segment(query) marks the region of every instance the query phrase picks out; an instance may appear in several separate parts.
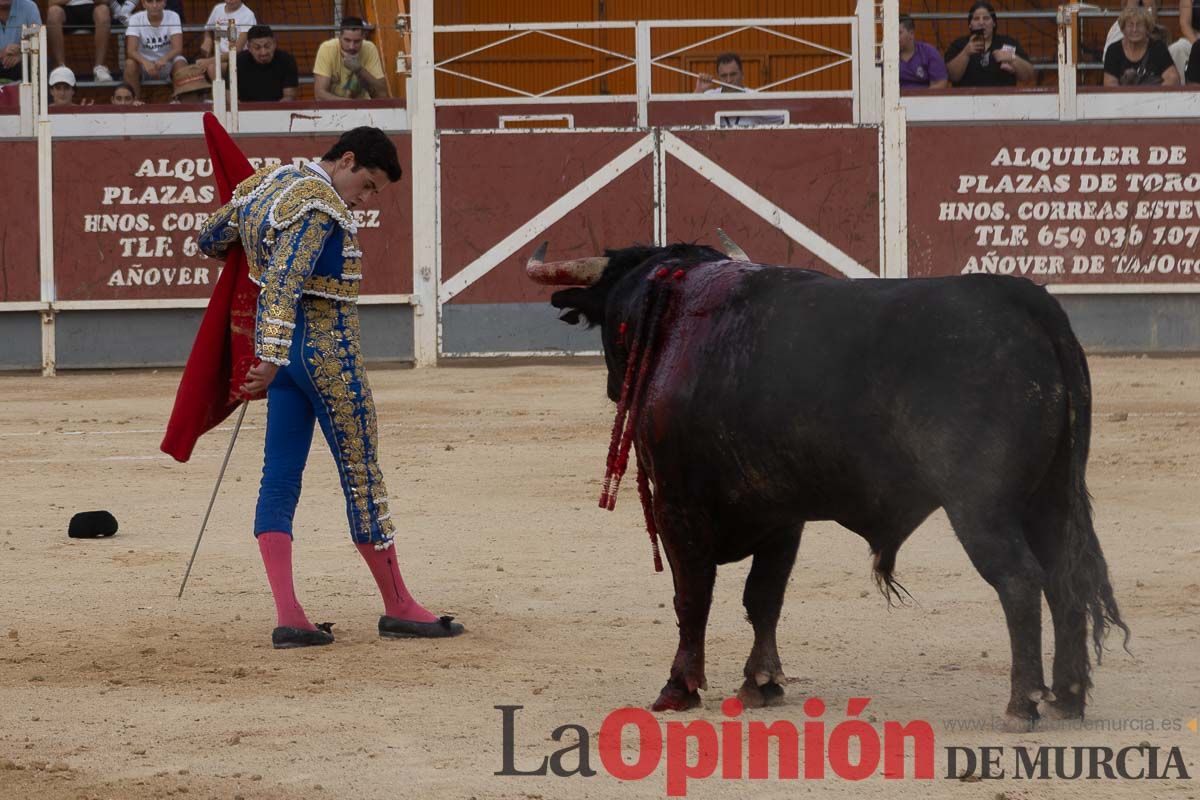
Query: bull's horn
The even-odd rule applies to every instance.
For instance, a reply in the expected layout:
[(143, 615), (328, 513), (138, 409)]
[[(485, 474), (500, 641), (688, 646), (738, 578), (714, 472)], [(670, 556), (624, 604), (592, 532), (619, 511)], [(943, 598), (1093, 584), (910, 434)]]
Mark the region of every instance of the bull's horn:
[(571, 286), (590, 285), (597, 281), (610, 260), (606, 257), (591, 257), (555, 262), (543, 262), (549, 242), (544, 242), (527, 261), (526, 269), (527, 275), (536, 282), (551, 285), (567, 285)]
[(746, 254), (721, 228), (717, 228), (717, 233), (723, 249), (730, 258), (735, 261), (740, 261), (749, 262), (750, 258)]

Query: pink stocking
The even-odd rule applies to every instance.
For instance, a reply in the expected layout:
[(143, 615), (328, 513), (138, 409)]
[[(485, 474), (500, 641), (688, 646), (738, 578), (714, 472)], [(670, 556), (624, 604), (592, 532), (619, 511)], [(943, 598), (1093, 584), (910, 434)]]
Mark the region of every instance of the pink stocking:
[(439, 618), (418, 603), (407, 590), (398, 568), (396, 557), (396, 549), (394, 545), (384, 550), (376, 550), (373, 543), (355, 545), (372, 572), (383, 599), (386, 615), (394, 618), (417, 622), (433, 622)]
[(287, 532), (264, 532), (257, 535), (258, 545), (261, 553), (276, 606), (278, 626), (298, 628), (304, 630), (316, 630), (315, 626), (309, 621), (295, 594), (293, 582), (292, 565), (292, 538)]

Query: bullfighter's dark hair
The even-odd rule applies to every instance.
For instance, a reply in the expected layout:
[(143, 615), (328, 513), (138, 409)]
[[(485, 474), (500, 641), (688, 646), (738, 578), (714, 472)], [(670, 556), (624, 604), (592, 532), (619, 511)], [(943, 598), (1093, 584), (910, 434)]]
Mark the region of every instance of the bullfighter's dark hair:
[(366, 24), (362, 18), (353, 16), (347, 16), (342, 18), (339, 30), (342, 32), (349, 30), (358, 30), (362, 31), (366, 28)]
[(274, 33), (269, 25), (262, 24), (258, 24), (251, 27), (248, 31), (247, 36), (247, 40), (251, 40), (263, 38), (274, 38)]
[(359, 167), (383, 170), (392, 182), (400, 180), (402, 173), (395, 145), (382, 130), (369, 126), (360, 126), (344, 133), (323, 157), (323, 160), (335, 161), (347, 152), (353, 152), (356, 162), (355, 171)]
[(743, 69), (742, 61), (737, 53), (731, 52), (725, 52), (718, 55), (716, 60), (716, 64), (719, 69), (720, 64), (730, 62), (730, 61), (735, 62), (740, 70)]

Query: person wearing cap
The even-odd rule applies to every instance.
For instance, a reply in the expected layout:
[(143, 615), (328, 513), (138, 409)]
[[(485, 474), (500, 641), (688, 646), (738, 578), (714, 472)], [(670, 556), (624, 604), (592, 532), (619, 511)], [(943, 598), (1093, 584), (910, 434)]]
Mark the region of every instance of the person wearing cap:
[(126, 37), (126, 60), (124, 68), (124, 80), (133, 87), (136, 95), (140, 97), (142, 80), (165, 80), (171, 78), (176, 71), (188, 63), (182, 54), (183, 44), (182, 25), (179, 17), (175, 12), (165, 9), (165, 0), (142, 0), (144, 10), (133, 14), (130, 19)]
[(297, 64), (293, 56), (277, 46), (272, 29), (265, 25), (256, 25), (249, 29), (247, 40), (247, 49), (237, 54), (238, 94), (240, 101), (253, 102), (267, 102), (296, 99), (299, 84)]
[[(64, 65), (52, 69), (48, 78), (51, 106), (68, 106), (75, 105), (74, 98), (76, 79), (72, 70)], [(93, 101), (85, 99), (78, 105), (91, 105)]]
[(181, 66), (172, 74), (173, 96), (172, 103), (194, 103), (211, 102), (209, 91), (211, 87), (204, 68), (197, 64)]
[(319, 161), (263, 167), (237, 186), (230, 201), (207, 219), (197, 239), (201, 250), (210, 257), (223, 258), (233, 242), (241, 240), (252, 281), (261, 287), (257, 302), (254, 341), (258, 363), (249, 369), (241, 389), (246, 397), (267, 397), (264, 467), (253, 529), (275, 602), (277, 627), (272, 632), (272, 645), (278, 649), (332, 644), (331, 624), (312, 625), (296, 597), (292, 574), (293, 522), (315, 426), (318, 421), (333, 456), (342, 487), (351, 538), (372, 573), (385, 605), (377, 630), (383, 638), (446, 638), (463, 633), (463, 625), (430, 613), (409, 592), (398, 569), (395, 524), (380, 465), (377, 418), (361, 350), (357, 301), (364, 276), (361, 246), (353, 209), (402, 177), (396, 145), (381, 129), (363, 126), (344, 133)]
[(365, 22), (359, 17), (343, 17), (338, 37), (323, 42), (318, 49), (313, 66), (315, 99), (323, 100), (360, 99), (389, 97), (389, 91), (378, 49), (372, 42), (365, 40)]
[(46, 23), (51, 62), (57, 65), (65, 65), (64, 28), (94, 29), (94, 66), (92, 70), (93, 79), (97, 82), (109, 83), (114, 80), (105, 62), (111, 28), (111, 12), (108, 1), (96, 2), (92, 0), (49, 0)]
[(32, 0), (0, 0), (0, 83), (8, 81), (16, 82), (22, 79), (21, 55), (20, 46), (22, 29), (22, 25), (41, 25), (40, 11)]

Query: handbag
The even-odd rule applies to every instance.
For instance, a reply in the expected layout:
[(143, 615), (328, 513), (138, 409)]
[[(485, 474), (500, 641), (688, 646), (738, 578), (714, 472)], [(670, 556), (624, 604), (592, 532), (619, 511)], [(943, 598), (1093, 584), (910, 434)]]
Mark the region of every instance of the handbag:
[(1153, 85), (1161, 85), (1163, 81), (1161, 75), (1152, 71), (1149, 65), (1149, 57), (1150, 49), (1148, 45), (1146, 51), (1138, 62), (1124, 71), (1119, 79), (1119, 85), (1124, 86)]

